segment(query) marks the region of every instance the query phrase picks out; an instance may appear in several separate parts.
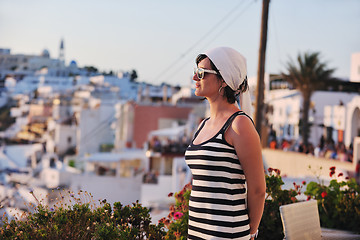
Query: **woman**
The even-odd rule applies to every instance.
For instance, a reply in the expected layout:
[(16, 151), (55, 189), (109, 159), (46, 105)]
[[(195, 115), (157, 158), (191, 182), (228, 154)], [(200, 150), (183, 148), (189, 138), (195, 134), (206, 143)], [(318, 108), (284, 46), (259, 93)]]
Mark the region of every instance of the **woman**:
[[(231, 48), (222, 47), (213, 49), (204, 54), (200, 54), (196, 60), (197, 67), (193, 79), (196, 83), (195, 95), (207, 98), (210, 105), (210, 116), (201, 123), (194, 137), (185, 154), (186, 161), (193, 174), (193, 186), (189, 203), (189, 220), (188, 239), (254, 239), (262, 216), (266, 189), (260, 142), (259, 137), (250, 118), (251, 105), (246, 74), (246, 60), (241, 54)], [(240, 104), (242, 111), (234, 104), (238, 95), (240, 99)]]

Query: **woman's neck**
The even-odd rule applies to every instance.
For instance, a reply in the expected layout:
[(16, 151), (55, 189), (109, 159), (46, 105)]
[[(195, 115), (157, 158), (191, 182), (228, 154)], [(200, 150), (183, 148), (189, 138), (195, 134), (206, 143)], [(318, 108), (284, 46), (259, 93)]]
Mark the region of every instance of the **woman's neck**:
[(232, 104), (228, 103), (225, 99), (219, 99), (219, 98), (214, 101), (209, 100), (210, 108), (210, 118), (212, 119), (216, 119), (220, 118), (227, 117), (231, 114), (239, 110), (234, 104)]

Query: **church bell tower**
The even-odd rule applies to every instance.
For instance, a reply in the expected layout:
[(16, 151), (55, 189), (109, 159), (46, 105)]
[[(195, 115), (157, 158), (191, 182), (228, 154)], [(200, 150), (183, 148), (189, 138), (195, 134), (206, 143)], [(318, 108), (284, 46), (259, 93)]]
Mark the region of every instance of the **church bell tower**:
[(65, 52), (64, 45), (64, 41), (65, 40), (61, 39), (59, 53), (59, 59), (64, 65), (65, 61)]

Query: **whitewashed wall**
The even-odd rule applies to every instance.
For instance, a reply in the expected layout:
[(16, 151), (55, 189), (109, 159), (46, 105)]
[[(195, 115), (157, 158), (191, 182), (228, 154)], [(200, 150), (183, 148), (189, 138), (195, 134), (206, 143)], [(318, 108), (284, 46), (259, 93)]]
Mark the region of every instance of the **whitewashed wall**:
[(149, 206), (153, 203), (162, 203), (168, 199), (168, 193), (173, 192), (172, 185), (173, 180), (172, 176), (168, 176), (160, 175), (158, 178), (158, 183), (156, 184), (143, 184), (141, 188), (141, 203), (145, 206)]
[[(68, 149), (72, 147), (76, 147), (76, 140), (77, 140), (76, 136), (76, 132), (77, 126), (73, 125), (62, 125), (58, 124), (55, 129), (55, 145), (57, 149), (57, 154), (61, 154), (65, 153)], [(67, 140), (70, 139), (70, 142)]]
[(76, 193), (80, 190), (89, 192), (93, 195), (93, 199), (98, 203), (98, 200), (106, 199), (108, 203), (112, 204), (116, 202), (120, 202), (124, 205), (128, 205), (131, 204), (137, 200), (140, 200), (141, 194), (141, 190), (142, 176), (140, 175), (130, 178), (125, 178), (109, 176), (83, 175), (77, 175), (72, 177), (72, 183), (70, 189)]
[(111, 128), (111, 124), (114, 119), (114, 115), (115, 113), (114, 109), (114, 105), (108, 105), (102, 104), (95, 108), (82, 109), (80, 113), (77, 136), (78, 151), (78, 155), (82, 156), (87, 153), (93, 153), (99, 151), (99, 146), (104, 143), (114, 143), (114, 136), (113, 131)]
[[(272, 115), (269, 115), (269, 122), (273, 124), (278, 136), (281, 136), (288, 139), (299, 139), (298, 124), (301, 116), (300, 109), (302, 106), (302, 96), (293, 91), (288, 91), (288, 96), (284, 95), (284, 90), (279, 90), (279, 96), (273, 95), (273, 99), (269, 103), (273, 106), (274, 110)], [(323, 124), (325, 120), (325, 114), (324, 110), (326, 105), (334, 106), (339, 105), (341, 101), (345, 105), (353, 100), (359, 94), (353, 93), (338, 92), (318, 91), (313, 94), (311, 101), (311, 108), (309, 114), (309, 119), (313, 124), (308, 141), (316, 145), (318, 144), (320, 138), (323, 133), (323, 128), (318, 126), (319, 124)], [(280, 126), (287, 126), (289, 125), (293, 125), (293, 131), (290, 131), (291, 135), (285, 134), (280, 135)], [(335, 132), (334, 141), (336, 136)]]

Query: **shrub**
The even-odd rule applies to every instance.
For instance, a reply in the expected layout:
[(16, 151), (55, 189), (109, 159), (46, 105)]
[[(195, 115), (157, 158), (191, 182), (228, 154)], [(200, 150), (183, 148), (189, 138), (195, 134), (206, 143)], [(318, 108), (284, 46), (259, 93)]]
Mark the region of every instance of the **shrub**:
[[(187, 239), (189, 198), (191, 190), (190, 182), (179, 192), (174, 194), (170, 193), (169, 197), (175, 197), (175, 204), (170, 207), (170, 212), (166, 218), (162, 218), (157, 225), (151, 224), (150, 212), (138, 202), (134, 203), (130, 206), (124, 206), (118, 202), (114, 203), (113, 207), (104, 200), (96, 205), (90, 193), (80, 191), (76, 196), (73, 192), (68, 192), (70, 199), (68, 203), (64, 201), (65, 196), (60, 193), (59, 200), (52, 209), (38, 201), (35, 195), (31, 192), (39, 204), (35, 207), (30, 206), (29, 212), (9, 222), (3, 218), (3, 225), (0, 230), (0, 239), (113, 239), (150, 239), (183, 240)], [(308, 199), (315, 198), (318, 202), (321, 226), (331, 228), (338, 228), (360, 232), (360, 188), (354, 179), (338, 182), (335, 178), (335, 167), (331, 167), (329, 175), (333, 178), (328, 186), (314, 182), (308, 182), (306, 192)], [(294, 189), (284, 190), (280, 187), (284, 184), (280, 175), (280, 170), (269, 168), (265, 177), (267, 186), (263, 217), (260, 223), (258, 239), (283, 239), (284, 235), (279, 209), (281, 205), (297, 202), (296, 196), (300, 194), (302, 187), (307, 184), (304, 180), (301, 185), (294, 184)], [(343, 175), (339, 172), (338, 176)]]
[(170, 206), (170, 212), (167, 218), (163, 218), (159, 220), (159, 224), (164, 224), (167, 229), (167, 233), (164, 239), (172, 240), (174, 239), (179, 240), (183, 240), (187, 239), (188, 234), (187, 232), (188, 228), (189, 206), (189, 199), (192, 187), (190, 183), (185, 185), (183, 189), (179, 192), (174, 194), (170, 192), (169, 197), (175, 196), (175, 205)]
[[(263, 215), (259, 227), (259, 232), (258, 239), (283, 239), (284, 237), (282, 223), (279, 208), (279, 206), (292, 203), (297, 202), (296, 196), (301, 193), (302, 186), (298, 185), (295, 182), (294, 185), (295, 189), (286, 190), (282, 190), (281, 187), (284, 183), (280, 175), (280, 170), (276, 169), (268, 168), (268, 174), (265, 175), (266, 183), (266, 196)], [(303, 183), (304, 185), (307, 183)]]
[(349, 178), (344, 181), (338, 181), (336, 177), (340, 177), (344, 174), (339, 172), (336, 176), (336, 167), (330, 167), (330, 177), (333, 178), (327, 186), (322, 183), (310, 182), (307, 186), (305, 193), (308, 195), (308, 199), (312, 198), (317, 200), (321, 225), (322, 227), (331, 228), (335, 228), (353, 231), (360, 233), (360, 187), (354, 178)]
[[(148, 209), (142, 206), (137, 202), (130, 206), (123, 206), (120, 202), (115, 203), (113, 208), (104, 199), (97, 207), (89, 193), (80, 191), (76, 197), (74, 193), (68, 192), (71, 198), (70, 201), (76, 202), (72, 205), (68, 205), (63, 201), (64, 197), (61, 194), (60, 201), (52, 208), (45, 206), (39, 201), (37, 206), (33, 210), (28, 212), (26, 216), (22, 216), (22, 220), (16, 219), (9, 222), (4, 218), (3, 225), (0, 232), (0, 239), (99, 239), (152, 239), (156, 240), (161, 239), (166, 235), (162, 224), (157, 225), (151, 224), (151, 218)], [(87, 199), (91, 201), (84, 202)]]

